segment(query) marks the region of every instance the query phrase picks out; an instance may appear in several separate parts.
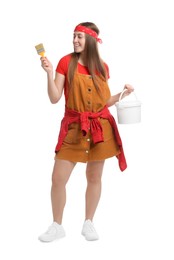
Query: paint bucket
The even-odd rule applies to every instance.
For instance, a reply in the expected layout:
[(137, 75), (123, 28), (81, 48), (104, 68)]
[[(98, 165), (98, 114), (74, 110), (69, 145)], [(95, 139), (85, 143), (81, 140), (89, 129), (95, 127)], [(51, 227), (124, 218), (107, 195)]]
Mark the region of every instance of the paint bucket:
[(120, 96), (119, 101), (115, 104), (117, 111), (118, 124), (130, 124), (137, 123), (141, 122), (141, 102), (138, 100), (134, 90), (129, 96), (133, 96), (134, 94), (134, 100), (132, 100), (128, 99), (128, 96), (124, 98), (123, 100), (122, 97), (122, 96), (126, 89), (124, 89)]

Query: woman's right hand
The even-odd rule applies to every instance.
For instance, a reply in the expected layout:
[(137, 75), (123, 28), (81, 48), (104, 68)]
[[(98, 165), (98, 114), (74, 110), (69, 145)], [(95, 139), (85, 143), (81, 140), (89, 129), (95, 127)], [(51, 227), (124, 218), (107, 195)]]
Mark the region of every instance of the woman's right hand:
[(40, 58), (41, 60), (41, 65), (46, 72), (48, 73), (52, 73), (53, 71), (53, 67), (51, 63), (47, 58), (48, 57), (42, 57)]

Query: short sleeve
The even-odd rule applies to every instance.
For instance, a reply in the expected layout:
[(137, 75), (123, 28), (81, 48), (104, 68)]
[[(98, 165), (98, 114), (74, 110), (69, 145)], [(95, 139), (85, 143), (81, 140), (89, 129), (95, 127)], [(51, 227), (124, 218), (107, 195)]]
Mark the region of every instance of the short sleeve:
[(70, 54), (63, 57), (60, 59), (56, 68), (56, 72), (57, 72), (66, 76), (68, 71), (68, 66), (70, 61), (71, 55)]
[(106, 69), (108, 80), (110, 77), (109, 70), (109, 66), (105, 63), (104, 64)]

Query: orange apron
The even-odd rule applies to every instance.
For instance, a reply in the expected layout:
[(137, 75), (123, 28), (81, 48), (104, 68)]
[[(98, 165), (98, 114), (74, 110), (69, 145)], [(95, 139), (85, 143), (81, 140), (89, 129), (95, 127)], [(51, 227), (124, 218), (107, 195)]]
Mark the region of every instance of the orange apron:
[[(65, 93), (68, 93), (66, 100), (65, 116), (62, 121), (61, 128), (59, 134), (58, 142), (55, 150), (56, 154), (55, 158), (67, 160), (75, 162), (84, 162), (100, 160), (104, 160), (111, 157), (116, 156), (119, 158), (119, 156), (123, 155), (123, 159), (121, 168), (123, 171), (126, 167), (126, 163), (123, 151), (120, 137), (116, 139), (116, 135), (113, 126), (108, 119), (101, 116), (97, 118), (101, 126), (102, 130), (103, 141), (94, 143), (92, 136), (89, 122), (89, 131), (87, 131), (85, 136), (81, 128), (81, 122), (75, 121), (77, 122), (72, 121), (67, 127), (67, 132), (60, 145), (60, 141), (62, 134), (65, 129), (65, 122), (67, 118), (66, 110), (75, 111), (80, 114), (91, 113), (97, 113), (103, 110), (106, 106), (107, 101), (110, 97), (110, 91), (107, 82), (99, 78), (99, 81), (100, 91), (98, 91), (96, 89), (93, 83), (92, 79), (90, 75), (81, 74), (76, 72), (74, 76), (73, 86)], [(118, 130), (116, 126), (117, 135), (118, 137)], [(90, 123), (92, 119), (89, 116)], [(101, 96), (100, 94), (99, 94), (101, 90)], [(117, 142), (119, 139), (119, 143)]]

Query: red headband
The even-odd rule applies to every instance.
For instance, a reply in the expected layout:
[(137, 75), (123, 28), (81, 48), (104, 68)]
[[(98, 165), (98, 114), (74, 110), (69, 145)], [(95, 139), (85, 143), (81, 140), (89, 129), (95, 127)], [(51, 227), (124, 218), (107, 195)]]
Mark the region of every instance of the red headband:
[(102, 43), (102, 40), (99, 38), (98, 37), (97, 33), (93, 30), (87, 27), (81, 25), (77, 25), (74, 30), (74, 31), (78, 31), (83, 32), (93, 37), (98, 41), (96, 42)]

